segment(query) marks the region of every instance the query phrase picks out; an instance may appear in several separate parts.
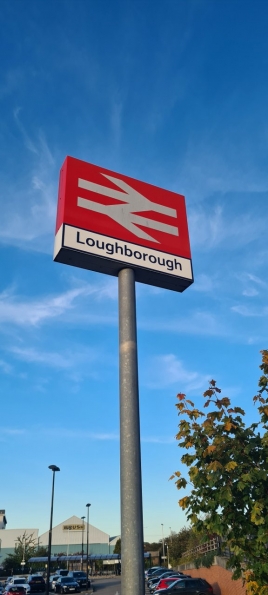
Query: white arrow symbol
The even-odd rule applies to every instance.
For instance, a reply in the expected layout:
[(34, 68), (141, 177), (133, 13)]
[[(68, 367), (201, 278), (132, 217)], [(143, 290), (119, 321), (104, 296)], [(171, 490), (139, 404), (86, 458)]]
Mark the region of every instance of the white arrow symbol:
[(79, 197), (77, 200), (77, 206), (100, 213), (108, 216), (130, 231), (138, 237), (159, 243), (157, 240), (139, 228), (138, 225), (153, 229), (173, 235), (179, 236), (178, 227), (143, 217), (136, 214), (137, 213), (148, 211), (153, 211), (175, 218), (177, 217), (177, 210), (151, 201), (142, 195), (124, 181), (105, 174), (101, 174), (111, 181), (114, 184), (123, 190), (124, 192), (113, 189), (79, 178), (78, 183), (79, 187), (101, 195), (109, 197), (121, 201), (117, 204), (109, 205), (105, 205)]

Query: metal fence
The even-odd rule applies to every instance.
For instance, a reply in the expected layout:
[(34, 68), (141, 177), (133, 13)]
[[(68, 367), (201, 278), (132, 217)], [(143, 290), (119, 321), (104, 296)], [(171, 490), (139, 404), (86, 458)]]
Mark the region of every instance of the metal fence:
[(218, 536), (216, 536), (211, 539), (205, 543), (201, 544), (190, 550), (188, 550), (182, 554), (182, 558), (193, 556), (201, 556), (214, 551), (218, 551), (222, 556), (226, 557), (230, 557), (230, 549), (224, 546), (224, 541)]

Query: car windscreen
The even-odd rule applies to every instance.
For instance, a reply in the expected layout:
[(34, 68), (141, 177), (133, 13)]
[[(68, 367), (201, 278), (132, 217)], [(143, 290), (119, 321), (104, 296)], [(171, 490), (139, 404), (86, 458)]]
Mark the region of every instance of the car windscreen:
[(79, 578), (84, 578), (86, 577), (86, 573), (77, 571), (78, 572), (73, 572), (73, 575), (76, 579), (76, 577)]
[(38, 576), (34, 577), (29, 578), (31, 579), (27, 579), (31, 582), (35, 583), (39, 583), (44, 582), (44, 579), (42, 577)]
[(60, 582), (62, 583), (60, 584), (65, 584), (74, 582), (74, 579), (70, 577), (64, 577)]

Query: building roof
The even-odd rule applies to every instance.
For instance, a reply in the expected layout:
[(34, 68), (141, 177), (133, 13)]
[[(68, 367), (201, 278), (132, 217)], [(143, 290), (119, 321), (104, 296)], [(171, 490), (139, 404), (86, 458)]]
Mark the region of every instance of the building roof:
[[(52, 545), (65, 545), (80, 544), (82, 540), (82, 528), (83, 524), (82, 519), (74, 515), (53, 528), (52, 533)], [(87, 528), (88, 526), (89, 539), (89, 543), (109, 543), (109, 534), (105, 533), (94, 526), (84, 521), (84, 541), (87, 534)], [(48, 544), (49, 531), (48, 531), (39, 536), (39, 544), (44, 546)]]

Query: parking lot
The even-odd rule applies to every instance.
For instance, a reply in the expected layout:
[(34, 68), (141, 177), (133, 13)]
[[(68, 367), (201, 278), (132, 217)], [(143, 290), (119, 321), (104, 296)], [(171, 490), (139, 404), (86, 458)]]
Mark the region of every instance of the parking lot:
[[(87, 595), (91, 595), (92, 591), (100, 595), (121, 595), (121, 576), (114, 577), (106, 576), (108, 577), (103, 576), (99, 576), (91, 578), (91, 590), (86, 590), (82, 589), (80, 594)], [(145, 590), (146, 595), (149, 595), (149, 590), (146, 585)], [(55, 592), (54, 591), (50, 591), (51, 594)]]
[[(103, 577), (93, 578), (92, 583), (93, 591), (99, 595), (121, 595), (121, 577), (117, 577), (113, 578), (109, 577), (105, 578)], [(149, 590), (146, 585), (145, 590), (145, 595), (149, 595)]]

